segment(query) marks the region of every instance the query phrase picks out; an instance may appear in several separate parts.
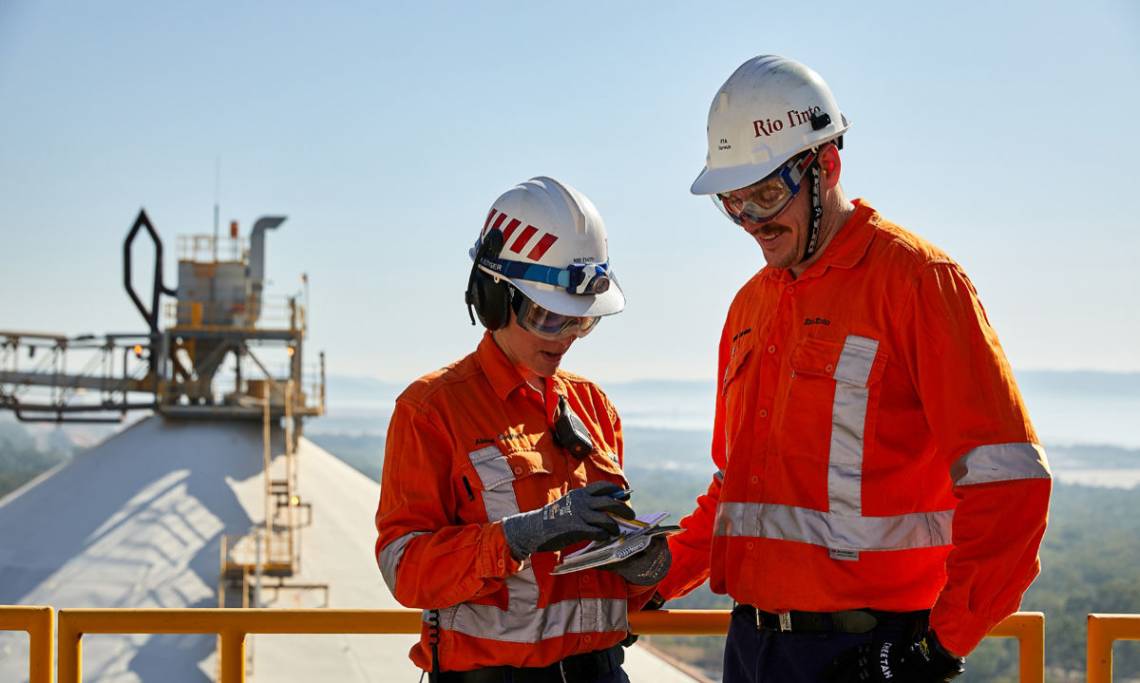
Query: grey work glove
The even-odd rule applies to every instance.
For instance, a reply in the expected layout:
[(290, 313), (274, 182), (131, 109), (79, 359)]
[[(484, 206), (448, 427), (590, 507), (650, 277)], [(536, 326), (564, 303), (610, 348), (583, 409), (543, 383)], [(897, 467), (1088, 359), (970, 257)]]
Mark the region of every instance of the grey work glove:
[(664, 536), (656, 536), (645, 550), (623, 561), (607, 565), (600, 566), (599, 569), (607, 570), (616, 572), (632, 584), (644, 586), (656, 584), (666, 576), (671, 564), (671, 553), (667, 542)]
[(617, 523), (607, 513), (631, 520), (636, 514), (628, 505), (610, 495), (623, 489), (611, 482), (594, 482), (582, 488), (572, 490), (557, 500), (539, 509), (506, 517), (502, 520), (505, 536), (514, 557), (520, 560), (537, 551), (559, 550), (582, 540), (604, 541), (619, 534)]

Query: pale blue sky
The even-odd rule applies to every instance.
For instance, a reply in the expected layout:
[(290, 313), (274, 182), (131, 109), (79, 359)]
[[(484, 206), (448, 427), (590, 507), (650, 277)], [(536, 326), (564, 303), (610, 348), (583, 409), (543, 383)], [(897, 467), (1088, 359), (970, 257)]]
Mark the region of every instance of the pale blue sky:
[(610, 228), (611, 259), (630, 300), (627, 312), (606, 321), (567, 356), (566, 367), (601, 380), (655, 377), (712, 377), (716, 339), (732, 293), (763, 263), (759, 248), (687, 187), (703, 165), (707, 106), (718, 86), (745, 58), (762, 53), (786, 54), (822, 73), (853, 124), (844, 155), (844, 187), (894, 220), (939, 244), (969, 270), (1015, 367), (1140, 370), (1140, 320), (1135, 170), (1140, 148), (1135, 123), (1140, 106), (1140, 4), (1130, 1), (979, 3), (525, 3), (39, 2), (0, 0), (0, 327), (99, 333), (143, 328), (120, 286), (121, 239), (142, 205), (172, 248), (176, 234), (211, 231), (215, 159), (222, 157), (221, 215), (248, 228), (259, 214), (285, 213), (290, 219), (270, 237), (268, 271), (278, 291), (294, 290), (302, 270), (312, 277), (312, 344), (328, 351), (331, 370), (404, 381), (463, 355), (478, 340), (460, 300), (469, 267), (466, 253), (494, 197), (530, 175), (553, 175), (592, 197)]

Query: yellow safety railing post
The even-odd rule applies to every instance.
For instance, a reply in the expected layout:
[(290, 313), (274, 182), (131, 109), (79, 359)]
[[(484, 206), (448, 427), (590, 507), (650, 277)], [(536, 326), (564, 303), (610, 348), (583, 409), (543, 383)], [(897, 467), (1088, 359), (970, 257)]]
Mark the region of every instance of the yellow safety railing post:
[(245, 645), (246, 634), (239, 630), (226, 630), (221, 633), (221, 650), (220, 654), (221, 666), (221, 672), (220, 683), (242, 683), (245, 679), (245, 662), (246, 658)]
[(34, 608), (33, 618), (29, 626), (30, 647), (29, 651), (30, 683), (51, 683), (53, 677), (55, 625), (54, 611), (53, 607)]
[(82, 645), (81, 641), (82, 633), (75, 627), (69, 610), (60, 610), (58, 614), (57, 640), (58, 660), (57, 670), (58, 678), (58, 683), (80, 683), (82, 674)]
[(1112, 648), (1115, 640), (1140, 640), (1140, 615), (1124, 614), (1100, 614), (1094, 613), (1088, 615), (1087, 628), (1087, 683), (1111, 683), (1113, 674), (1113, 657)]
[(989, 632), (986, 637), (1005, 637), (1018, 639), (1019, 653), (1019, 680), (1023, 683), (1044, 683), (1044, 653), (1045, 621), (1044, 614), (1039, 612), (1020, 612), (1009, 616)]
[(53, 656), (55, 632), (54, 609), (48, 606), (0, 606), (0, 630), (15, 630), (26, 631), (29, 636), (29, 683), (51, 683), (53, 676)]

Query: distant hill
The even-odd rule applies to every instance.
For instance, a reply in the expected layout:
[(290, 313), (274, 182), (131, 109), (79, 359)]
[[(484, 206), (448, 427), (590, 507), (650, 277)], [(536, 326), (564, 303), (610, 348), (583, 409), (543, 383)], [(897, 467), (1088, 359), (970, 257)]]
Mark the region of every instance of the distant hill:
[(1072, 371), (1044, 370), (1022, 370), (1015, 373), (1020, 387), (1024, 393), (1029, 394), (1038, 392), (1059, 393), (1070, 395), (1105, 397), (1126, 397), (1140, 399), (1140, 372)]
[(329, 401), (339, 403), (393, 401), (404, 388), (407, 383), (396, 383), (369, 377), (346, 375), (329, 375), (326, 379), (326, 389)]

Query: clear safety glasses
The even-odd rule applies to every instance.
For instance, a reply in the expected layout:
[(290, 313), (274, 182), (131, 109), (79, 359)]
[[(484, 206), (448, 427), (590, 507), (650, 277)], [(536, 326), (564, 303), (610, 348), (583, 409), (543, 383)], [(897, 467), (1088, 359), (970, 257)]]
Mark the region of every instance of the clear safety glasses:
[(815, 151), (808, 151), (789, 160), (775, 171), (759, 181), (743, 188), (713, 195), (713, 202), (730, 220), (739, 225), (745, 222), (754, 223), (763, 223), (773, 219), (783, 211), (799, 192), (803, 185), (802, 181), (816, 157)]
[(572, 334), (578, 337), (584, 337), (594, 329), (601, 317), (591, 316), (582, 317), (561, 315), (548, 310), (536, 304), (523, 294), (515, 292), (515, 306), (516, 318), (520, 326), (539, 337), (551, 340), (556, 340)]

